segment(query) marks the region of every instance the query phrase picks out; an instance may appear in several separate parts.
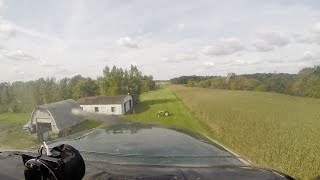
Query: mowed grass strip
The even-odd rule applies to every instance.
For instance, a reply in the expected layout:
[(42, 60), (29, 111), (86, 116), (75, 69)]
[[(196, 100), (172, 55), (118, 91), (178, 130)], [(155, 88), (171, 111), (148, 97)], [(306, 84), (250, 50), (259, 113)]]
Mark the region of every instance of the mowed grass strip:
[[(155, 91), (151, 91), (147, 93), (142, 94), (140, 97), (141, 102), (135, 106), (135, 114), (131, 114), (125, 115), (125, 118), (136, 122), (154, 124), (162, 126), (169, 128), (173, 128), (187, 130), (193, 132), (209, 133), (209, 129), (205, 125), (199, 121), (195, 119), (188, 109), (183, 103), (173, 92), (173, 91), (164, 86), (161, 87), (161, 88)], [(157, 118), (157, 113), (162, 110), (167, 110), (171, 114), (167, 117), (163, 116)]]
[(4, 113), (0, 114), (0, 149), (26, 149), (34, 146), (39, 144), (36, 139), (36, 135), (29, 135), (26, 131), (22, 129), (23, 125), (27, 123), (28, 122), (30, 117), (30, 113)]
[[(26, 132), (26, 131), (22, 129), (23, 125), (29, 121), (30, 115), (32, 113), (2, 113), (0, 116), (0, 150), (24, 150), (32, 148), (39, 146), (41, 142), (37, 141), (37, 134), (30, 134)], [(95, 120), (85, 120), (85, 121), (73, 127), (71, 133), (77, 133), (83, 131), (101, 126), (103, 122)]]
[(306, 179), (314, 178), (320, 175), (320, 99), (296, 97), (273, 93), (238, 91), (222, 90), (218, 90), (199, 88), (192, 88), (175, 85), (169, 87), (177, 94), (196, 117), (209, 126), (213, 132), (214, 138), (245, 156), (256, 163), (277, 169), (299, 178)]

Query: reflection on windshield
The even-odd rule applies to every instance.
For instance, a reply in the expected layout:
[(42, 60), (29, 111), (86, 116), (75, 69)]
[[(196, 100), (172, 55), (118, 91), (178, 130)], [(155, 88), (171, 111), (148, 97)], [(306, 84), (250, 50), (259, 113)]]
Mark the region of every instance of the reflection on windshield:
[(51, 144), (51, 147), (55, 145), (63, 143), (72, 145), (80, 151), (86, 159), (104, 161), (119, 164), (123, 163), (146, 164), (194, 165), (244, 165), (230, 153), (218, 146), (206, 143), (186, 134), (173, 130), (156, 127), (149, 125), (144, 125), (131, 123), (108, 126), (89, 132), (77, 137), (71, 136), (59, 142)]

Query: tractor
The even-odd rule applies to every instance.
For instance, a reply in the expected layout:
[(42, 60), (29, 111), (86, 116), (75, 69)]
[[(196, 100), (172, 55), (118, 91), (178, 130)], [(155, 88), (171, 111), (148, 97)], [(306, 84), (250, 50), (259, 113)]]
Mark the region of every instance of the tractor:
[(164, 116), (166, 117), (170, 115), (168, 111), (166, 110), (160, 110), (159, 112), (158, 110), (157, 117)]

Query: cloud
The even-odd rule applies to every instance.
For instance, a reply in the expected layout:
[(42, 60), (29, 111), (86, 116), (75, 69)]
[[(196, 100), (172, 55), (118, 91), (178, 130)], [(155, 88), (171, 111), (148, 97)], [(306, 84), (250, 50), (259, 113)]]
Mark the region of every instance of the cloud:
[(214, 62), (206, 61), (208, 62), (204, 62), (203, 65), (208, 68), (216, 66), (215, 65), (215, 63)]
[(181, 23), (179, 24), (177, 24), (177, 31), (180, 32), (184, 30), (185, 28), (185, 24)]
[(173, 58), (166, 57), (162, 57), (161, 60), (162, 62), (171, 63), (178, 63), (181, 62)]
[(203, 48), (202, 52), (207, 55), (214, 55), (218, 56), (223, 55), (229, 55), (245, 49), (245, 47), (241, 42), (241, 41), (236, 38), (223, 38), (219, 40), (215, 44), (207, 46), (204, 48)]
[(4, 4), (3, 0), (0, 0), (0, 11), (4, 8)]
[(296, 35), (295, 38), (296, 42), (309, 44), (314, 43), (320, 42), (320, 36), (318, 36), (315, 34), (308, 34), (304, 35)]
[(313, 44), (313, 43), (318, 44), (320, 45), (320, 22), (314, 24), (312, 29), (311, 30), (311, 31), (306, 34), (300, 35), (296, 35), (295, 40), (300, 43)]
[(318, 33), (320, 33), (320, 22), (316, 23), (315, 23), (313, 27), (313, 32)]
[(317, 52), (305, 51), (303, 55), (297, 60), (295, 61), (300, 62), (306, 62), (313, 61), (320, 62), (320, 52)]
[(9, 23), (0, 19), (0, 37), (5, 38), (7, 38), (15, 36), (16, 32), (16, 31), (13, 26)]
[(38, 62), (38, 65), (42, 67), (54, 68), (58, 68), (62, 67), (62, 65), (56, 64), (51, 64), (46, 61), (46, 60), (42, 60)]
[(253, 44), (253, 45), (256, 49), (258, 51), (263, 52), (272, 51), (274, 48), (275, 47), (269, 44), (264, 41), (258, 41)]
[(36, 59), (36, 58), (30, 55), (19, 49), (15, 50), (12, 50), (0, 49), (0, 56), (2, 56), (12, 60), (19, 61), (32, 61)]
[[(274, 46), (281, 47), (286, 45), (290, 43), (290, 38), (285, 34), (281, 32), (275, 31), (267, 31), (265, 32), (261, 32), (257, 33), (257, 37), (259, 38), (259, 41), (263, 42), (265, 47), (270, 46)], [(266, 49), (268, 49), (267, 47)]]
[(130, 37), (126, 36), (128, 37), (123, 37), (118, 40), (117, 43), (119, 46), (129, 48), (137, 48), (139, 47), (137, 43), (133, 41)]
[(197, 59), (197, 56), (193, 54), (180, 54), (176, 56), (175, 59), (177, 59), (179, 61), (192, 61)]
[(162, 60), (164, 62), (172, 63), (176, 63), (188, 61), (192, 61), (197, 59), (197, 55), (193, 54), (178, 54), (178, 55), (171, 57), (163, 57)]

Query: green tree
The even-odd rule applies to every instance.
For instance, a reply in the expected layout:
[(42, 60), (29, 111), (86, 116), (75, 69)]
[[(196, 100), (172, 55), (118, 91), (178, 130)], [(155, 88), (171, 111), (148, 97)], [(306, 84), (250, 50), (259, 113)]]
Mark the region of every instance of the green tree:
[(73, 99), (78, 99), (82, 97), (90, 96), (94, 96), (98, 94), (98, 87), (96, 83), (90, 78), (85, 78), (87, 79), (83, 79), (79, 80), (74, 89), (73, 95)]

